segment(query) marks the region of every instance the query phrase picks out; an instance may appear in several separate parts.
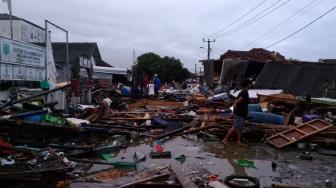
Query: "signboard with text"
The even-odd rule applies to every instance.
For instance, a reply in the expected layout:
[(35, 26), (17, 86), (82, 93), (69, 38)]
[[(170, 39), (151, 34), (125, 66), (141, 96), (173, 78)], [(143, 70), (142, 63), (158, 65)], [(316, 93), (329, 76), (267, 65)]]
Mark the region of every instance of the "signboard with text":
[(26, 80), (39, 81), (45, 79), (45, 48), (31, 44), (27, 43), (0, 37), (0, 73), (1, 71), (0, 78), (2, 80)]

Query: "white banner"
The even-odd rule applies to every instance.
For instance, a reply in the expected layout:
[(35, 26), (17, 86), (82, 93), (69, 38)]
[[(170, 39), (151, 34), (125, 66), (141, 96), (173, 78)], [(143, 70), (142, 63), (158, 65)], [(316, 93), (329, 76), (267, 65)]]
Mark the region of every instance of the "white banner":
[(19, 64), (33, 66), (45, 67), (45, 48), (30, 44), (16, 41), (5, 38), (0, 38), (0, 60), (3, 62)]
[(45, 69), (37, 68), (36, 71), (36, 79), (39, 80), (45, 80)]
[(26, 68), (27, 67), (23, 66), (14, 65), (13, 68), (13, 78), (16, 80), (25, 80), (26, 78)]
[(36, 68), (28, 67), (26, 67), (26, 80), (37, 80), (37, 74), (36, 76), (37, 71)]
[(45, 48), (41, 47), (31, 44), (9, 39), (0, 37), (0, 64), (1, 69), (0, 80), (24, 80), (37, 81), (44, 80), (46, 72), (45, 67)]
[(12, 80), (13, 78), (13, 70), (12, 65), (8, 64), (1, 64), (1, 73), (0, 75), (1, 79)]

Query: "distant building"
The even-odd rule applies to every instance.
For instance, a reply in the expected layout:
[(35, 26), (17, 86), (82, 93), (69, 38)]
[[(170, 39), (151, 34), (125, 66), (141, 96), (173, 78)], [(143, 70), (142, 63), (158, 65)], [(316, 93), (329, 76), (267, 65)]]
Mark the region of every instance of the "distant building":
[(239, 51), (229, 50), (225, 53), (221, 55), (219, 60), (222, 61), (226, 59), (239, 60), (246, 60), (258, 62), (267, 62), (271, 61), (274, 62), (287, 63), (287, 61), (284, 56), (277, 52), (273, 52), (266, 50), (262, 48), (254, 48), (249, 51)]
[(233, 80), (239, 83), (240, 80), (249, 78), (252, 79), (256, 79), (266, 63), (270, 63), (271, 62), (279, 64), (286, 64), (290, 63), (285, 59), (285, 57), (280, 54), (276, 52), (272, 52), (261, 48), (254, 48), (249, 51), (236, 51), (228, 50), (227, 52), (220, 56), (218, 63), (219, 64), (217, 69), (221, 70), (219, 83), (222, 85), (228, 85)]
[(332, 64), (336, 64), (336, 59), (319, 59), (319, 62), (322, 63)]
[[(26, 42), (45, 42), (45, 29), (33, 23), (22, 18), (16, 17), (17, 16), (12, 16), (13, 30), (13, 39)], [(11, 38), (10, 29), (10, 24), (9, 15), (7, 14), (0, 14), (0, 36)]]
[[(67, 71), (66, 56), (66, 43), (59, 43), (52, 43), (52, 47), (54, 59), (56, 65), (57, 77), (57, 82), (64, 82), (69, 79), (73, 81), (73, 85), (78, 85), (77, 89), (73, 89), (73, 97), (71, 100), (72, 103), (91, 103), (91, 90), (93, 86), (94, 88), (93, 73), (94, 73), (93, 66), (113, 67), (102, 60), (97, 43), (91, 42), (79, 42), (69, 43), (69, 51), (68, 56), (69, 60), (68, 69)], [(112, 75), (108, 80), (112, 81)]]
[(205, 79), (208, 86), (217, 85), (224, 85), (229, 84), (231, 80), (235, 79), (238, 80), (249, 77), (254, 77), (259, 74), (263, 67), (265, 63), (274, 62), (283, 64), (290, 63), (282, 55), (276, 52), (272, 52), (261, 48), (254, 48), (249, 51), (237, 51), (229, 50), (220, 56), (219, 60), (202, 60), (203, 65), (204, 65)]
[(269, 63), (265, 65), (260, 73), (256, 82), (255, 87), (261, 89), (283, 89), (284, 93), (289, 93), (296, 96), (300, 96), (309, 95), (313, 97), (323, 97), (336, 98), (336, 64), (329, 63), (307, 62), (297, 62), (294, 64), (289, 64)]
[[(97, 43), (93, 42), (75, 42), (73, 43), (69, 43), (69, 67), (68, 74), (72, 73), (72, 76), (78, 76), (81, 72), (83, 75), (84, 68), (88, 74), (92, 74), (92, 66), (113, 67), (104, 61), (101, 56)], [(52, 43), (53, 54), (56, 65), (57, 73), (57, 81), (62, 82), (66, 81), (66, 43), (61, 43)], [(86, 59), (87, 64), (80, 64), (80, 57)]]

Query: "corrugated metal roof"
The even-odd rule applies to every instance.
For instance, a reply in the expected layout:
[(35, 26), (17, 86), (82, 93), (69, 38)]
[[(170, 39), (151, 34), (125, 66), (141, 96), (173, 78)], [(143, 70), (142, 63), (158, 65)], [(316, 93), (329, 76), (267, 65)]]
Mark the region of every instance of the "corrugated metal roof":
[[(112, 67), (111, 65), (102, 60), (98, 47), (97, 43), (93, 42), (77, 42), (75, 43), (69, 43), (69, 62), (71, 63), (75, 61), (79, 56), (84, 56), (88, 58), (89, 58), (93, 56), (96, 62), (96, 66), (101, 66)], [(65, 63), (66, 53), (66, 43), (52, 43), (53, 54), (55, 62), (59, 64), (61, 63)]]
[(256, 88), (269, 89), (284, 89), (284, 93), (289, 93), (297, 96), (309, 94), (313, 97), (320, 97), (324, 96), (325, 92), (325, 85), (327, 84), (329, 89), (328, 93), (328, 97), (336, 97), (335, 91), (336, 87), (335, 79), (336, 65), (319, 63), (290, 64), (267, 63), (259, 75), (256, 84)]

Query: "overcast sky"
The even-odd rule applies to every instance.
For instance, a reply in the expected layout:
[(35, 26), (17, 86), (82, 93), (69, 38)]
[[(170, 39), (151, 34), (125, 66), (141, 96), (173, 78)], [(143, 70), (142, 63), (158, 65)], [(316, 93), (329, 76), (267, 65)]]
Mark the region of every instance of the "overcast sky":
[[(173, 56), (180, 59), (191, 71), (198, 60), (206, 58), (206, 51), (199, 47), (207, 45), (202, 42), (202, 38), (206, 37), (231, 23), (263, 0), (13, 0), (13, 14), (33, 22), (43, 27), (45, 18), (69, 30), (71, 42), (97, 42), (104, 60), (117, 67), (130, 67), (133, 61), (132, 52), (134, 48), (136, 55), (151, 51), (160, 55)], [(335, 0), (290, 0), (282, 0), (272, 8), (279, 6), (283, 3), (288, 2), (267, 16), (241, 30), (230, 35), (224, 35), (229, 31), (252, 18), (260, 12), (279, 0), (268, 0), (250, 14), (229, 28), (215, 36), (216, 42), (212, 44), (212, 58), (217, 58), (228, 49), (237, 50), (248, 50), (254, 47), (265, 47), (277, 41), (308, 23), (336, 5)], [(320, 58), (336, 58), (335, 52), (336, 34), (336, 11), (331, 13), (308, 28), (291, 38), (269, 49), (270, 50), (279, 52), (288, 58), (290, 57), (302, 60), (316, 61)], [(299, 14), (297, 19), (290, 20), (274, 34), (261, 40), (256, 40), (264, 33), (275, 27), (290, 16), (295, 14), (307, 5), (306, 12)], [(61, 34), (54, 32), (53, 40), (62, 40)], [(4, 11), (3, 5), (0, 10)]]

